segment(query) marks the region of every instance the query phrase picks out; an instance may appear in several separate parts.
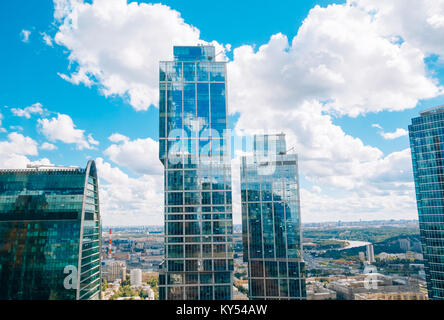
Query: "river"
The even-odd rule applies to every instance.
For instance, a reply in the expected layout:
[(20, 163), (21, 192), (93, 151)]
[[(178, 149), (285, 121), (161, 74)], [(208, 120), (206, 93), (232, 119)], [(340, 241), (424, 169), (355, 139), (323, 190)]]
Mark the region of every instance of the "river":
[(360, 241), (343, 240), (339, 239), (334, 239), (334, 240), (347, 242), (349, 244), (345, 247), (337, 249), (338, 250), (344, 250), (353, 248), (358, 247), (367, 246), (365, 245), (371, 244), (370, 242)]

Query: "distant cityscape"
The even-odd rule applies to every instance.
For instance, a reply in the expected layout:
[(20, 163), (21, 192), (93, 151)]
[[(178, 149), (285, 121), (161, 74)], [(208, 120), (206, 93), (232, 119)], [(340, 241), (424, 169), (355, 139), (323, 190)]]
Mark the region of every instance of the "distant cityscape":
[[(417, 220), (378, 220), (376, 221), (336, 222), (310, 223), (302, 224), (303, 234), (304, 260), (306, 264), (307, 300), (372, 300), (376, 299), (387, 300), (427, 300), (427, 289), (419, 235), (419, 224)], [(115, 261), (122, 264), (121, 271), (129, 274), (131, 269), (141, 270), (145, 278), (157, 277), (158, 267), (164, 256), (163, 227), (159, 226), (105, 226), (102, 235), (102, 257), (104, 262)], [(247, 263), (243, 262), (242, 233), (242, 225), (233, 225), (234, 251), (234, 299), (248, 300)], [(112, 277), (106, 279), (109, 284), (122, 278), (121, 273), (117, 273)], [(112, 258), (108, 260), (109, 239), (111, 239)], [(369, 245), (373, 251), (369, 260)], [(371, 239), (372, 243), (364, 240)]]

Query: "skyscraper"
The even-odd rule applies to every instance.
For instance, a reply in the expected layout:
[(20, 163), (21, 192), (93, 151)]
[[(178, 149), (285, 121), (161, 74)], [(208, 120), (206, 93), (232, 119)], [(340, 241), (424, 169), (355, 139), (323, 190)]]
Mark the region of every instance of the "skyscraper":
[(306, 299), (304, 263), (302, 259), (299, 189), (297, 155), (286, 153), (285, 134), (254, 136), (253, 156), (242, 156), (241, 169), (241, 190), (243, 243), (244, 261), (248, 263), (249, 299)]
[(424, 260), (429, 299), (440, 300), (444, 300), (444, 105), (426, 110), (420, 113), (420, 117), (413, 118), (412, 123), (409, 127), (409, 134), (414, 176), (421, 242)]
[(100, 254), (101, 234), (97, 175), (94, 161), (89, 161), (85, 169), (68, 167), (60, 168), (35, 167), (19, 170), (0, 170), (0, 300), (53, 300), (83, 300), (100, 298), (101, 272)]
[(164, 166), (165, 212), (165, 259), (159, 269), (159, 299), (178, 300), (206, 300), (231, 299), (232, 295), (233, 250), (232, 227), (231, 172), (227, 135), (226, 62), (215, 62), (215, 48), (211, 46), (174, 46), (174, 61), (160, 62), (159, 139), (159, 158)]

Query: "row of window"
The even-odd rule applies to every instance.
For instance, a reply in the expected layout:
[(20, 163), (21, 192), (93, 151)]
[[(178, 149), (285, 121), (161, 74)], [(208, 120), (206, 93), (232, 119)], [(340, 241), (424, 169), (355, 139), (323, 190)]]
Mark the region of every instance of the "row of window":
[(159, 81), (172, 81), (176, 82), (183, 81), (225, 81), (225, 62), (208, 62), (204, 61), (194, 62), (167, 61), (159, 63)]
[(167, 235), (213, 235), (211, 234), (218, 235), (227, 233), (232, 235), (232, 221), (209, 221), (181, 222), (166, 222)]
[(175, 206), (184, 205), (217, 205), (232, 204), (232, 194), (230, 190), (225, 192), (221, 191), (214, 191), (212, 192), (166, 192), (165, 203), (167, 205), (177, 205)]
[(190, 272), (203, 271), (207, 272), (216, 271), (233, 271), (234, 267), (233, 266), (233, 260), (229, 258), (230, 259), (203, 259), (202, 261), (198, 260), (165, 260), (167, 267), (168, 272), (183, 272), (185, 271)]
[(249, 298), (251, 299), (267, 297), (280, 297), (301, 298), (301, 299), (305, 297), (305, 281), (302, 279), (295, 280), (279, 279), (281, 280), (273, 279), (252, 279), (249, 281), (250, 293)]
[(231, 286), (215, 285), (213, 286), (202, 286), (198, 287), (194, 286), (180, 287), (159, 287), (159, 299), (162, 300), (168, 299), (169, 300), (231, 300)]
[(210, 257), (221, 258), (226, 257), (232, 254), (233, 249), (232, 244), (191, 244), (183, 245), (167, 245), (167, 258), (191, 258)]

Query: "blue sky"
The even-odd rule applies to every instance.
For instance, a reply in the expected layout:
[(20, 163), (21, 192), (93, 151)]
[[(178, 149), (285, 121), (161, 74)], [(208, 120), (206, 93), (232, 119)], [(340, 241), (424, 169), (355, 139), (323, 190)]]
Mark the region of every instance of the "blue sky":
[[(411, 119), (422, 109), (443, 104), (442, 86), (444, 82), (443, 45), (441, 40), (444, 33), (444, 0), (411, 1), (409, 8), (402, 0), (307, 1), (282, 1), (257, 5), (257, 1), (166, 1), (156, 5), (120, 0), (95, 1), (49, 0), (43, 1), (3, 1), (0, 5), (0, 34), (4, 44), (0, 54), (0, 168), (23, 167), (29, 162), (85, 166), (88, 159), (97, 159), (101, 181), (101, 199), (104, 224), (162, 224), (162, 168), (157, 158), (158, 123), (157, 94), (157, 61), (170, 59), (173, 45), (213, 42), (228, 63), (230, 124), (237, 134), (257, 132), (265, 128), (268, 132), (283, 131), (287, 134), (287, 145), (294, 146), (300, 158), (302, 222), (416, 218), (416, 211), (408, 139), (405, 131)], [(234, 201), (238, 192), (238, 158), (233, 160)], [(240, 223), (239, 205), (234, 205), (234, 223)]]

